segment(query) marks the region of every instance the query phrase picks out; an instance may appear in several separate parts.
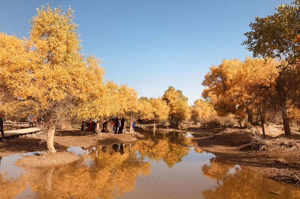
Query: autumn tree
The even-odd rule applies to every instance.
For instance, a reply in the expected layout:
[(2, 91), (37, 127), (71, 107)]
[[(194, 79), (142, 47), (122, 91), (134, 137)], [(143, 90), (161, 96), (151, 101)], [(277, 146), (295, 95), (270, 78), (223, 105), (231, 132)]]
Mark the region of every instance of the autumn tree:
[(140, 98), (138, 101), (138, 115), (139, 119), (144, 120), (152, 120), (154, 116), (153, 112), (153, 108), (151, 103), (150, 102), (147, 98)]
[(165, 100), (170, 108), (169, 116), (169, 120), (172, 126), (173, 125), (178, 126), (181, 122), (185, 120), (190, 119), (190, 110), (188, 104), (188, 98), (183, 95), (182, 91), (178, 90), (177, 91), (174, 87), (170, 86), (165, 92), (162, 99)]
[(27, 101), (31, 101), (30, 105), (32, 109), (40, 117), (46, 121), (47, 127), (45, 130), (47, 133), (47, 146), (50, 153), (54, 153), (55, 149), (53, 144), (53, 140), (56, 126), (64, 117), (68, 117), (74, 108), (83, 104), (92, 102), (103, 95), (104, 91), (104, 85), (103, 80), (104, 70), (99, 65), (100, 61), (95, 56), (85, 57), (80, 54), (81, 48), (77, 32), (78, 27), (73, 21), (73, 11), (70, 7), (65, 13), (62, 9), (52, 8), (49, 6), (37, 9), (38, 15), (31, 20), (32, 26), (29, 40), (21, 40), (13, 36), (8, 36), (2, 33), (0, 35), (0, 65), (1, 73), (0, 78), (1, 90), (5, 94), (1, 100), (2, 102), (9, 101), (14, 102)]
[(288, 100), (290, 99), (295, 102), (299, 102), (299, 91), (300, 81), (299, 76), (300, 72), (299, 61), (300, 50), (299, 46), (300, 40), (300, 21), (299, 17), (300, 11), (300, 1), (296, 0), (292, 5), (287, 5), (283, 4), (277, 7), (275, 13), (266, 17), (256, 17), (254, 22), (250, 23), (251, 31), (244, 34), (248, 39), (242, 43), (247, 46), (247, 49), (253, 52), (253, 56), (271, 57), (286, 61), (286, 64), (281, 64), (280, 66), (281, 70), (278, 79), (277, 87), (276, 87), (278, 94), (278, 100), (280, 104), (284, 126), (285, 136), (289, 136), (291, 135), (288, 110)]
[(263, 131), (264, 133), (264, 119), (267, 109), (276, 95), (275, 88), (277, 85), (277, 80), (280, 70), (276, 67), (279, 63), (273, 59), (269, 58), (265, 59), (254, 59), (248, 58), (243, 62), (237, 59), (231, 60), (224, 60), (222, 64), (218, 66), (214, 66), (210, 68), (211, 72), (206, 75), (202, 85), (207, 87), (203, 92), (203, 97), (209, 98), (220, 116), (232, 113), (238, 116), (242, 119), (246, 113), (248, 115), (248, 119), (251, 118), (250, 122), (252, 122), (252, 116), (254, 110), (261, 118), (261, 122)]
[(217, 114), (215, 110), (214, 109), (213, 105), (207, 100), (205, 101), (201, 99), (195, 101), (193, 106), (191, 108), (191, 119), (195, 122), (202, 121), (206, 121), (206, 122), (211, 119), (217, 116)]
[(139, 118), (143, 120), (148, 120), (153, 122), (153, 128), (155, 131), (155, 123), (158, 122), (169, 119), (168, 118), (170, 109), (166, 102), (160, 98), (151, 98), (149, 99), (145, 97), (141, 97), (139, 100), (139, 104), (138, 113)]
[(45, 118), (47, 125), (47, 145), (50, 152), (55, 152), (53, 144), (53, 140), (56, 124), (62, 116), (58, 114), (62, 108), (66, 109), (62, 112), (67, 114), (71, 108), (69, 105), (77, 104), (81, 102), (88, 102), (99, 96), (102, 90), (103, 70), (98, 67), (99, 61), (94, 57), (88, 57), (86, 60), (80, 53), (81, 47), (77, 32), (78, 27), (73, 21), (73, 11), (70, 7), (65, 13), (62, 9), (52, 8), (49, 5), (45, 8), (37, 9), (38, 15), (31, 20), (32, 26), (30, 33), (30, 38), (33, 43), (35, 49), (35, 53), (38, 58), (31, 72), (33, 80), (31, 86), (31, 92), (26, 95), (35, 101), (39, 107), (41, 115)]
[[(26, 99), (26, 93), (30, 90), (28, 89), (31, 79), (31, 71), (34, 66), (34, 60), (36, 60), (36, 56), (32, 50), (32, 45), (28, 40), (24, 39), (20, 39), (15, 36), (10, 36), (6, 34), (0, 32), (0, 91), (1, 111), (5, 111), (8, 118), (12, 118), (20, 116), (20, 113), (13, 112), (13, 108), (17, 107), (21, 102), (24, 106), (28, 102), (23, 103), (24, 99)], [(35, 111), (35, 109), (31, 107), (31, 111)]]
[(119, 111), (118, 115), (125, 117), (130, 120), (130, 132), (132, 131), (133, 117), (137, 114), (138, 108), (138, 102), (137, 91), (133, 88), (126, 85), (121, 85), (119, 89), (118, 88), (119, 96), (119, 97), (117, 101), (116, 101), (119, 106)]
[(245, 100), (240, 97), (240, 93), (235, 93), (233, 89), (235, 84), (239, 83), (235, 80), (232, 80), (237, 76), (235, 76), (241, 68), (243, 63), (237, 59), (231, 60), (225, 60), (218, 66), (213, 66), (210, 68), (210, 72), (205, 75), (205, 79), (202, 84), (205, 88), (202, 94), (203, 98), (209, 99), (213, 105), (219, 116), (225, 116), (230, 113), (237, 115), (241, 119), (245, 117), (245, 110), (244, 112), (245, 106)]
[(170, 108), (165, 101), (160, 98), (151, 98), (150, 101), (151, 104), (153, 109), (153, 113), (154, 117), (153, 116), (154, 127), (155, 129), (155, 122), (159, 122), (165, 120), (167, 120), (169, 116)]

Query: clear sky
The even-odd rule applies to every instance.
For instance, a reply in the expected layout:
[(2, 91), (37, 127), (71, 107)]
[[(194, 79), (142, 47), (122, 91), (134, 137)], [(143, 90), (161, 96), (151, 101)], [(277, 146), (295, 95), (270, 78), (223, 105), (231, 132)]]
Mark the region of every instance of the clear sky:
[(249, 30), (249, 24), (258, 16), (262, 17), (275, 12), (275, 7), (284, 3), (292, 3), (292, 0), (178, 0), (66, 0), (46, 1), (42, 0), (0, 0), (0, 31), (10, 35), (14, 34), (19, 37), (28, 37), (31, 26), (29, 22), (37, 14), (36, 9), (48, 3), (53, 7), (61, 6), (65, 11), (69, 5), (76, 11), (74, 20), (79, 26), (79, 32), (85, 56), (93, 54), (102, 59), (106, 73), (105, 78), (114, 81), (119, 84), (126, 84), (136, 89), (140, 97), (158, 97), (163, 95), (165, 90), (171, 85), (180, 90), (189, 98), (189, 104), (193, 103), (196, 99), (200, 99), (203, 88), (201, 84), (206, 74), (211, 66), (220, 64), (223, 59), (229, 59), (238, 58), (244, 60), (246, 56), (252, 56), (241, 44), (246, 38), (243, 34)]

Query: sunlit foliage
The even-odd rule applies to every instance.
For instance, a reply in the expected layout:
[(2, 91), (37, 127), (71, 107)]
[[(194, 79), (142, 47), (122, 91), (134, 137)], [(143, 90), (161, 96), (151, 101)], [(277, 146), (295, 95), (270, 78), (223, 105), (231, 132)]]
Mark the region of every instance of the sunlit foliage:
[(297, 0), (290, 5), (283, 4), (277, 7), (275, 13), (266, 17), (256, 17), (254, 22), (250, 23), (251, 31), (245, 33), (247, 40), (242, 44), (247, 45), (248, 50), (252, 51), (254, 56), (271, 57), (286, 61), (286, 63), (280, 65), (281, 71), (279, 75), (278, 81), (276, 89), (278, 94), (278, 103), (281, 109), (285, 134), (287, 136), (291, 135), (289, 121), (289, 99), (296, 105), (299, 105), (299, 95), (300, 81), (299, 76), (300, 72), (299, 63), (299, 56), (300, 50), (299, 46), (300, 38), (299, 32), (300, 24), (299, 13), (300, 15), (300, 1)]
[(247, 113), (248, 116), (254, 112), (263, 118), (264, 118), (267, 109), (272, 103), (276, 96), (276, 92), (277, 80), (280, 70), (278, 67), (279, 63), (273, 59), (254, 59), (248, 58), (243, 62), (237, 59), (229, 60), (224, 60), (220, 66), (212, 66), (209, 73), (205, 76), (205, 79), (202, 84), (207, 87), (203, 92), (203, 97), (210, 99), (219, 115), (223, 116), (229, 113), (232, 113), (243, 119)]
[(165, 92), (162, 99), (165, 100), (170, 107), (169, 118), (169, 120), (171, 124), (176, 126), (180, 124), (179, 123), (185, 120), (190, 119), (190, 109), (188, 105), (188, 98), (183, 95), (182, 91), (178, 90), (177, 91), (174, 87), (170, 86)]
[(55, 153), (53, 145), (53, 139), (55, 128), (62, 118), (67, 117), (74, 112), (74, 107), (90, 104), (105, 94), (105, 86), (103, 82), (104, 69), (100, 67), (100, 60), (93, 56), (83, 57), (80, 52), (81, 48), (77, 32), (77, 26), (73, 21), (73, 11), (70, 7), (65, 13), (62, 9), (52, 8), (49, 6), (37, 9), (38, 15), (31, 20), (32, 26), (29, 40), (20, 40), (14, 36), (10, 36), (0, 33), (0, 67), (1, 73), (0, 78), (2, 95), (1, 96), (1, 102), (15, 104), (16, 110), (9, 113), (18, 115), (21, 110), (27, 110), (25, 113), (35, 114), (46, 121), (47, 127), (47, 143), (49, 152)]
[(200, 99), (195, 101), (193, 106), (191, 108), (191, 119), (195, 122), (201, 121), (202, 122), (207, 122), (211, 120), (216, 117), (217, 117), (217, 115), (216, 110), (215, 112), (213, 105), (209, 102), (211, 101), (205, 101)]

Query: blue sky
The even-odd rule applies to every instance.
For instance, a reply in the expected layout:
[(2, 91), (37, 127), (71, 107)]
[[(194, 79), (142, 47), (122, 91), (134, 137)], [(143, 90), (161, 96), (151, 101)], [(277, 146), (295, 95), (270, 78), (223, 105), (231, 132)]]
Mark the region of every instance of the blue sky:
[(246, 56), (252, 56), (241, 44), (246, 38), (243, 34), (249, 30), (249, 24), (258, 16), (262, 17), (275, 12), (275, 7), (283, 3), (290, 4), (293, 0), (212, 0), (208, 1), (198, 0), (92, 0), (85, 1), (73, 0), (57, 0), (53, 1), (35, 0), (0, 0), (0, 31), (10, 35), (14, 34), (19, 37), (28, 37), (31, 26), (29, 22), (37, 13), (36, 9), (48, 3), (53, 7), (61, 7), (66, 10), (69, 4), (75, 11), (74, 22), (79, 25), (78, 33), (80, 34), (85, 55), (96, 55), (104, 61), (102, 65), (106, 71), (105, 78), (114, 81), (119, 84), (126, 84), (136, 89), (140, 96), (155, 97), (162, 96), (167, 88), (171, 85), (180, 90), (189, 98), (189, 104), (200, 98), (203, 88), (201, 84), (210, 67), (221, 63), (223, 59), (229, 59), (238, 58), (244, 60)]

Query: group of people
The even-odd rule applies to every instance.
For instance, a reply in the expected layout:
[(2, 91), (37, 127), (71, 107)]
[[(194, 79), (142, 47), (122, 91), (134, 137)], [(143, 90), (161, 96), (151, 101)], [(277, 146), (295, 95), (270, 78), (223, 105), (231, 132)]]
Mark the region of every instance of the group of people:
[(29, 123), (29, 127), (40, 126), (38, 127), (42, 128), (46, 126), (46, 124), (43, 118), (41, 118), (37, 119), (37, 117), (32, 115), (28, 116), (28, 119), (27, 119)]
[(125, 122), (126, 120), (124, 118), (120, 119), (117, 117), (115, 118), (114, 133), (117, 134), (122, 134), (125, 130)]
[(87, 127), (89, 133), (96, 133), (96, 130), (99, 128), (100, 131), (104, 133), (111, 132), (112, 132), (115, 134), (121, 134), (125, 132), (125, 122), (126, 122), (125, 118), (118, 119), (120, 118), (116, 117), (102, 123), (102, 121), (92, 120), (91, 118), (87, 120), (82, 120), (81, 125), (81, 132), (84, 132)]
[(91, 118), (87, 120), (82, 120), (81, 125), (81, 132), (84, 132), (85, 127), (89, 128), (88, 129), (88, 132), (92, 133), (96, 133), (97, 125), (98, 121), (94, 119), (93, 121)]
[(28, 117), (29, 127), (32, 127), (37, 126), (37, 118), (35, 116), (31, 115)]

